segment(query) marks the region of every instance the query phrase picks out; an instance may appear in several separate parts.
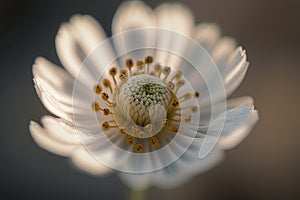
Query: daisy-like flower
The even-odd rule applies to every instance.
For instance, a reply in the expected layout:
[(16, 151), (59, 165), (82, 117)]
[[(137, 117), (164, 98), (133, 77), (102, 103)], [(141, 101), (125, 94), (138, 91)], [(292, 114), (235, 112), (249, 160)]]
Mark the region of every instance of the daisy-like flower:
[(227, 97), (239, 86), (245, 76), (248, 66), (245, 51), (240, 47), (236, 47), (235, 41), (228, 37), (221, 37), (219, 28), (214, 24), (194, 24), (192, 13), (181, 4), (164, 4), (153, 10), (140, 1), (128, 1), (121, 4), (114, 17), (112, 27), (113, 37), (107, 39), (102, 27), (90, 16), (76, 15), (60, 27), (56, 39), (57, 52), (61, 61), (67, 72), (44, 58), (37, 58), (33, 67), (34, 82), (37, 93), (47, 109), (57, 117), (43, 116), (41, 126), (34, 122), (30, 123), (30, 131), (37, 144), (49, 151), (59, 155), (69, 157), (78, 168), (95, 175), (100, 175), (116, 171), (127, 184), (136, 189), (144, 189), (152, 185), (163, 187), (174, 187), (194, 176), (211, 168), (222, 160), (224, 150), (234, 147), (246, 137), (259, 118), (251, 97), (243, 97), (226, 101)]

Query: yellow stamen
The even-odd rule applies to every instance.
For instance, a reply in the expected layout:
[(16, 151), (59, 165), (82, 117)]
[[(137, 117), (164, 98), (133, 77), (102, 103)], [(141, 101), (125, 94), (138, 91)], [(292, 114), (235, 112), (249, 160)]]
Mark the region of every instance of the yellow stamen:
[(102, 92), (102, 88), (100, 84), (96, 84), (94, 87), (94, 91), (96, 94), (100, 94)]
[(163, 119), (162, 121), (162, 125), (165, 127), (168, 127), (170, 123), (171, 122), (167, 119)]
[(126, 139), (126, 142), (128, 145), (132, 145), (134, 141), (134, 138), (132, 136), (128, 136)]
[(123, 129), (119, 129), (118, 133), (119, 131), (119, 134), (124, 135), (126, 134), (124, 130)]
[(92, 109), (96, 112), (97, 112), (101, 110), (100, 106), (98, 102), (93, 102), (92, 105)]
[(104, 79), (103, 82), (104, 87), (109, 88), (110, 92), (113, 93), (110, 81), (108, 79)]
[(135, 147), (134, 147), (136, 152), (139, 153), (143, 152), (143, 148), (142, 144), (136, 144)]
[(103, 122), (102, 125), (102, 129), (104, 130), (108, 130), (110, 127), (109, 123), (106, 121), (107, 122)]
[(159, 147), (160, 145), (160, 144), (157, 138), (155, 137), (151, 137), (149, 143), (150, 141), (150, 145), (155, 147)]
[(116, 67), (112, 67), (109, 71), (109, 73), (112, 77), (115, 85), (117, 88), (117, 83), (115, 77), (115, 76), (117, 73), (117, 68)]
[(126, 65), (129, 70), (130, 74), (131, 77), (132, 75), (132, 70), (131, 72), (132, 67), (134, 64), (132, 59), (127, 59), (126, 61)]

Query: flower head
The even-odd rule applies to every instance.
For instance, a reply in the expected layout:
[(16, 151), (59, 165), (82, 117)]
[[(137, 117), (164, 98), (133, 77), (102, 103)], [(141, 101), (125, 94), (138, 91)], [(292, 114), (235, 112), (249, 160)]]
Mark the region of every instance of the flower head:
[(193, 176), (214, 166), (222, 160), (223, 150), (234, 147), (249, 133), (259, 116), (254, 109), (252, 98), (246, 97), (226, 101), (226, 97), (236, 89), (243, 79), (248, 67), (245, 51), (239, 47), (235, 49), (234, 39), (220, 36), (220, 31), (215, 24), (194, 24), (192, 15), (187, 8), (179, 4), (163, 4), (153, 11), (141, 1), (131, 1), (122, 3), (114, 18), (112, 28), (114, 35), (107, 39), (100, 25), (92, 17), (77, 15), (71, 18), (70, 22), (62, 25), (57, 35), (56, 42), (57, 51), (61, 61), (68, 73), (43, 58), (37, 58), (33, 68), (34, 80), (37, 93), (47, 109), (58, 117), (45, 116), (42, 120), (43, 128), (33, 121), (29, 126), (33, 137), (40, 146), (54, 153), (71, 158), (75, 165), (87, 172), (98, 175), (117, 170), (126, 183), (135, 188), (145, 188), (151, 185), (166, 187), (176, 186)]

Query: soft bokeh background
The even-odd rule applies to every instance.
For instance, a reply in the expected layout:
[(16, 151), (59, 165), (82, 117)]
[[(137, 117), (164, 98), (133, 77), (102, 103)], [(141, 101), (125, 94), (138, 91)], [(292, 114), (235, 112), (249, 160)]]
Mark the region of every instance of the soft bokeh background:
[[(195, 199), (221, 200), (234, 199), (300, 199), (300, 170), (300, 122), (299, 118), (300, 110), (300, 47), (300, 1), (266, 0), (206, 0), (192, 0), (183, 2), (194, 11), (196, 22), (206, 21), (218, 23), (222, 29), (224, 34), (232, 36), (246, 48), (251, 65), (245, 80), (234, 96), (250, 95), (254, 97), (256, 106), (259, 111), (261, 119), (247, 139), (236, 148), (226, 152), (226, 159), (222, 164), (206, 173), (196, 177), (187, 184), (173, 190), (162, 190), (155, 188), (150, 189), (147, 194), (148, 199)], [(111, 34), (110, 25), (114, 12), (121, 1), (116, 0), (106, 1), (58, 1), (48, 0), (42, 1), (0, 0), (0, 13), (1, 109), (0, 159), (0, 199), (118, 199), (126, 199), (128, 195), (127, 189), (115, 174), (99, 178), (90, 176), (74, 170), (69, 164), (67, 159), (53, 155), (41, 149), (35, 144), (30, 135), (28, 129), (29, 119), (39, 121), (40, 117), (47, 113), (34, 91), (32, 80), (31, 67), (35, 57), (41, 55), (59, 64), (54, 45), (54, 38), (61, 22), (68, 20), (70, 16), (76, 13), (85, 13), (90, 14), (100, 21), (107, 32)], [(146, 0), (152, 7), (159, 4), (159, 0)]]

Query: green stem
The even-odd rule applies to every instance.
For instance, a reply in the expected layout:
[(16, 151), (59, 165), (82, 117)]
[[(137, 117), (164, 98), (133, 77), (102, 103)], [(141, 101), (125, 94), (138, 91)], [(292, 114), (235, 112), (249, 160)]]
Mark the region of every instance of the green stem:
[(130, 200), (146, 200), (145, 195), (146, 191), (145, 193), (145, 190), (136, 190), (132, 189), (130, 195)]

